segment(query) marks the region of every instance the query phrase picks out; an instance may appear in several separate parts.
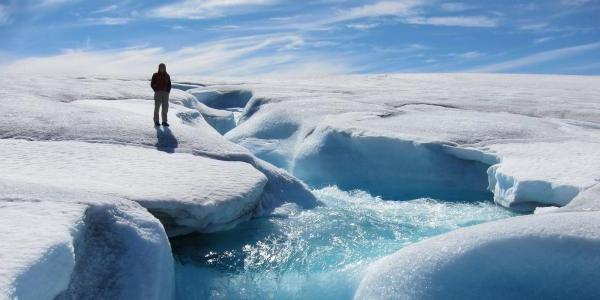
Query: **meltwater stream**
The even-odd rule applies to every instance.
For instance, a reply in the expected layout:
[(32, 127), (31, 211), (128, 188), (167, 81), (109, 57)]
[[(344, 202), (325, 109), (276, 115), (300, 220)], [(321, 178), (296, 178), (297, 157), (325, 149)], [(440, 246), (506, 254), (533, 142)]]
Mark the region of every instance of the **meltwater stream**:
[(406, 201), (386, 201), (362, 191), (343, 192), (334, 186), (313, 191), (325, 205), (311, 210), (301, 211), (288, 217), (275, 217), (255, 219), (240, 225), (232, 231), (183, 237), (171, 241), (177, 262), (176, 269), (177, 299), (351, 299), (368, 263), (417, 241), (462, 227), (513, 216), (514, 214), (488, 201), (464, 203), (425, 199)]

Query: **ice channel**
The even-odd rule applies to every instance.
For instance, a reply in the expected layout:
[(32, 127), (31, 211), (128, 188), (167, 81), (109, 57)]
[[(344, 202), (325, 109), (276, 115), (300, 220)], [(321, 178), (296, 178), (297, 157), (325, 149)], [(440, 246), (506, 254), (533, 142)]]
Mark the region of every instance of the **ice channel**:
[[(437, 148), (417, 147), (410, 143), (399, 145), (397, 141), (390, 141), (393, 145), (386, 145), (384, 140), (349, 142), (342, 138), (334, 138), (335, 143), (327, 143), (333, 150), (320, 152), (297, 161), (293, 173), (310, 185), (322, 205), (310, 210), (283, 209), (283, 213), (250, 220), (229, 231), (185, 236), (172, 239), (171, 243), (176, 261), (176, 297), (182, 299), (352, 299), (360, 281), (370, 263), (415, 242), (459, 228), (510, 217), (516, 215), (492, 202), (493, 195), (487, 190), (487, 165), (468, 160), (459, 159)], [(241, 91), (207, 91), (202, 89), (188, 91), (209, 108), (196, 106), (207, 120), (212, 120), (226, 113), (233, 114), (248, 103), (251, 94)], [(371, 160), (360, 161), (352, 154), (373, 149), (394, 149), (383, 154), (390, 158), (384, 167)], [(404, 184), (392, 183), (384, 178), (398, 178), (398, 168), (415, 175), (416, 170), (422, 169), (418, 176), (401, 178)], [(431, 166), (456, 170), (457, 178), (429, 178), (434, 174), (445, 173)], [(351, 162), (326, 157), (328, 153), (339, 153), (341, 148)], [(363, 170), (370, 167), (382, 171), (383, 175), (373, 177)], [(413, 189), (393, 190), (394, 185)], [(228, 130), (212, 125), (222, 133)], [(344, 169), (340, 166), (352, 166), (354, 170)], [(277, 165), (277, 161), (261, 157)], [(384, 195), (385, 199), (371, 194)]]
[(514, 214), (488, 200), (473, 202), (452, 202), (423, 198), (407, 201), (387, 201), (359, 190), (346, 192), (332, 186), (313, 191), (324, 205), (311, 210), (299, 211), (287, 217), (274, 217), (254, 219), (227, 232), (182, 237), (171, 241), (176, 260), (176, 286), (178, 299), (316, 299), (351, 299), (367, 265), (380, 257), (388, 255), (409, 244), (458, 228), (509, 217)]

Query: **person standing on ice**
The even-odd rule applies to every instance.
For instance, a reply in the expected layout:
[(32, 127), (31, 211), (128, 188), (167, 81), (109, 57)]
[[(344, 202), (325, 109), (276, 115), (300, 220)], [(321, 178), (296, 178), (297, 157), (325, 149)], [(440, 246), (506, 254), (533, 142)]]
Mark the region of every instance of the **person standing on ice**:
[(168, 127), (167, 116), (169, 104), (169, 96), (171, 89), (171, 82), (169, 74), (166, 71), (166, 66), (164, 63), (160, 63), (158, 68), (158, 72), (153, 74), (151, 82), (151, 86), (155, 93), (154, 96), (155, 103), (154, 112), (154, 120), (155, 126), (160, 126), (159, 119), (159, 110), (162, 105), (162, 125)]

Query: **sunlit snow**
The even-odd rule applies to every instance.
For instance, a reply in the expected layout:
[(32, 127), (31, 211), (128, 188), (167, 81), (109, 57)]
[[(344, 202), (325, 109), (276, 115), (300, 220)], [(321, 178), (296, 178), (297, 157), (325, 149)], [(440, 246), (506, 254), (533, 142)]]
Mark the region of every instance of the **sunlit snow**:
[(0, 195), (0, 298), (55, 299), (90, 297), (117, 299), (228, 298), (375, 298), (556, 297), (574, 295), (590, 298), (600, 297), (595, 271), (600, 267), (598, 214), (600, 193), (600, 81), (598, 77), (460, 74), (428, 75), (319, 76), (311, 79), (214, 79), (182, 78), (171, 94), (170, 128), (152, 127), (152, 93), (146, 80), (126, 78), (0, 76)]

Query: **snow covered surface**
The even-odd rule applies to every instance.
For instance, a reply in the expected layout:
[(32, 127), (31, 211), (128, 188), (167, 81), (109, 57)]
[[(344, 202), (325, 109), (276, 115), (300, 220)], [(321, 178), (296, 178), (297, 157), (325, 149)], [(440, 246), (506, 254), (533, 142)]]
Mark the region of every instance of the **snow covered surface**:
[[(10, 82), (3, 83), (7, 88), (0, 91), (3, 108), (0, 112), (0, 138), (24, 139), (34, 141), (79, 141), (110, 144), (120, 144), (157, 149), (166, 152), (181, 152), (223, 161), (239, 161), (249, 163), (264, 174), (268, 179), (259, 203), (253, 205), (258, 208), (257, 213), (268, 213), (283, 203), (295, 203), (303, 207), (314, 207), (316, 200), (303, 184), (283, 171), (255, 158), (249, 151), (225, 139), (206, 122), (198, 110), (187, 108), (181, 105), (193, 106), (198, 103), (192, 95), (175, 89), (171, 96), (171, 101), (178, 104), (172, 104), (169, 111), (170, 128), (154, 128), (150, 118), (153, 108), (152, 95), (148, 90), (148, 81), (86, 78), (37, 78), (31, 79), (18, 77)], [(194, 173), (196, 182), (209, 178), (202, 175), (202, 169)], [(160, 175), (164, 177), (178, 177), (178, 172), (171, 171)], [(222, 180), (218, 182), (225, 190), (232, 182)], [(232, 173), (223, 168), (223, 175), (232, 174), (238, 170), (232, 167)], [(157, 165), (154, 174), (160, 174), (161, 170)], [(240, 208), (248, 209), (246, 205), (239, 205)], [(173, 192), (167, 188), (166, 193)], [(237, 164), (222, 164), (233, 166)], [(231, 177), (232, 181), (238, 177)]]
[[(16, 298), (31, 299), (47, 297), (52, 298), (67, 289), (72, 271), (75, 265), (74, 256), (73, 234), (79, 230), (78, 225), (82, 218), (85, 210), (85, 205), (77, 204), (68, 205), (50, 202), (17, 202), (1, 201), (0, 206), (0, 218), (1, 226), (0, 235), (3, 244), (0, 250), (0, 255), (3, 265), (0, 271), (0, 288), (2, 299)], [(45, 276), (54, 276), (52, 281), (45, 280)], [(35, 290), (30, 288), (36, 286)]]
[[(429, 196), (447, 199), (480, 199), (490, 190), (498, 204), (518, 210), (532, 211), (537, 206), (564, 205), (600, 179), (598, 146), (600, 136), (600, 77), (458, 74), (437, 75), (416, 75), (346, 76), (291, 81), (279, 80), (236, 83), (230, 86), (216, 85), (227, 90), (235, 88), (252, 91), (253, 97), (243, 111), (238, 126), (226, 134), (229, 139), (249, 149), (258, 156), (288, 170), (308, 183), (319, 186), (335, 183), (344, 189), (359, 188), (389, 199)], [(206, 90), (212, 91), (215, 87), (207, 86)]]
[[(589, 189), (600, 182), (600, 140), (591, 141), (567, 140), (556, 142), (512, 143), (492, 145), (489, 149), (499, 156), (504, 158), (501, 163), (490, 168), (488, 172), (490, 176), (490, 185), (494, 190), (494, 197), (497, 203), (509, 207), (530, 210), (540, 203), (555, 206), (563, 206), (568, 204), (581, 192)], [(600, 193), (596, 193), (598, 197), (600, 201)]]
[(600, 184), (597, 184), (592, 187), (582, 192), (566, 206), (559, 209), (554, 210), (560, 212), (577, 211), (600, 211), (600, 197), (597, 195), (600, 195)]
[(354, 299), (596, 299), (600, 294), (597, 271), (600, 266), (600, 212), (567, 212), (517, 217), (461, 229), (411, 245), (371, 265), (356, 294)]
[[(289, 173), (318, 188), (334, 184), (345, 190), (358, 188), (387, 199), (430, 197), (451, 200), (479, 200), (492, 197), (499, 205), (536, 214), (471, 227), (414, 244), (373, 265), (357, 293), (356, 298), (407, 298), (491, 296), (567, 296), (577, 291), (583, 297), (598, 298), (595, 270), (600, 267), (598, 252), (600, 227), (600, 77), (459, 74), (437, 75), (413, 75), (347, 76), (323, 78), (201, 82), (192, 78), (171, 93), (170, 128), (152, 128), (152, 96), (146, 80), (133, 79), (0, 76), (0, 201), (0, 260), (7, 266), (0, 269), (0, 298), (71, 298), (91, 291), (106, 298), (149, 299), (171, 298), (173, 286), (173, 264), (165, 229), (172, 235), (229, 228), (250, 217), (291, 212), (318, 204), (305, 185)], [(57, 279), (51, 282), (41, 280), (49, 275)]]
[(5, 158), (2, 169), (13, 178), (19, 178), (45, 185), (63, 188), (76, 188), (101, 194), (112, 195), (136, 201), (156, 215), (168, 226), (172, 226), (175, 234), (179, 230), (207, 232), (227, 228), (250, 216), (257, 205), (267, 180), (265, 176), (247, 163), (216, 160), (184, 153), (167, 153), (150, 149), (120, 145), (98, 144), (68, 141), (56, 142), (39, 142), (16, 140), (0, 140), (0, 156)]
[(170, 299), (173, 291), (173, 266), (170, 248), (165, 229), (171, 235), (227, 229), (255, 215), (270, 214), (284, 204), (298, 208), (316, 206), (316, 200), (304, 184), (284, 171), (254, 157), (249, 151), (225, 139), (206, 122), (202, 115), (213, 113), (216, 118), (226, 114), (207, 107), (200, 111), (201, 103), (185, 91), (175, 90), (171, 93), (170, 128), (154, 128), (151, 118), (153, 103), (148, 81), (98, 78), (37, 77), (3, 76), (0, 80), (0, 152), (4, 158), (0, 163), (0, 214), (2, 218), (0, 259), (5, 265), (0, 272), (0, 298), (39, 299), (67, 299), (93, 295), (108, 299)]
[(2, 263), (0, 270), (0, 299), (70, 299), (90, 296), (107, 299), (169, 299), (173, 296), (174, 278), (171, 251), (165, 232), (160, 222), (139, 205), (127, 200), (74, 190), (47, 187), (38, 183), (5, 178), (8, 174), (3, 172), (0, 188), (0, 237), (2, 241), (0, 256)]

